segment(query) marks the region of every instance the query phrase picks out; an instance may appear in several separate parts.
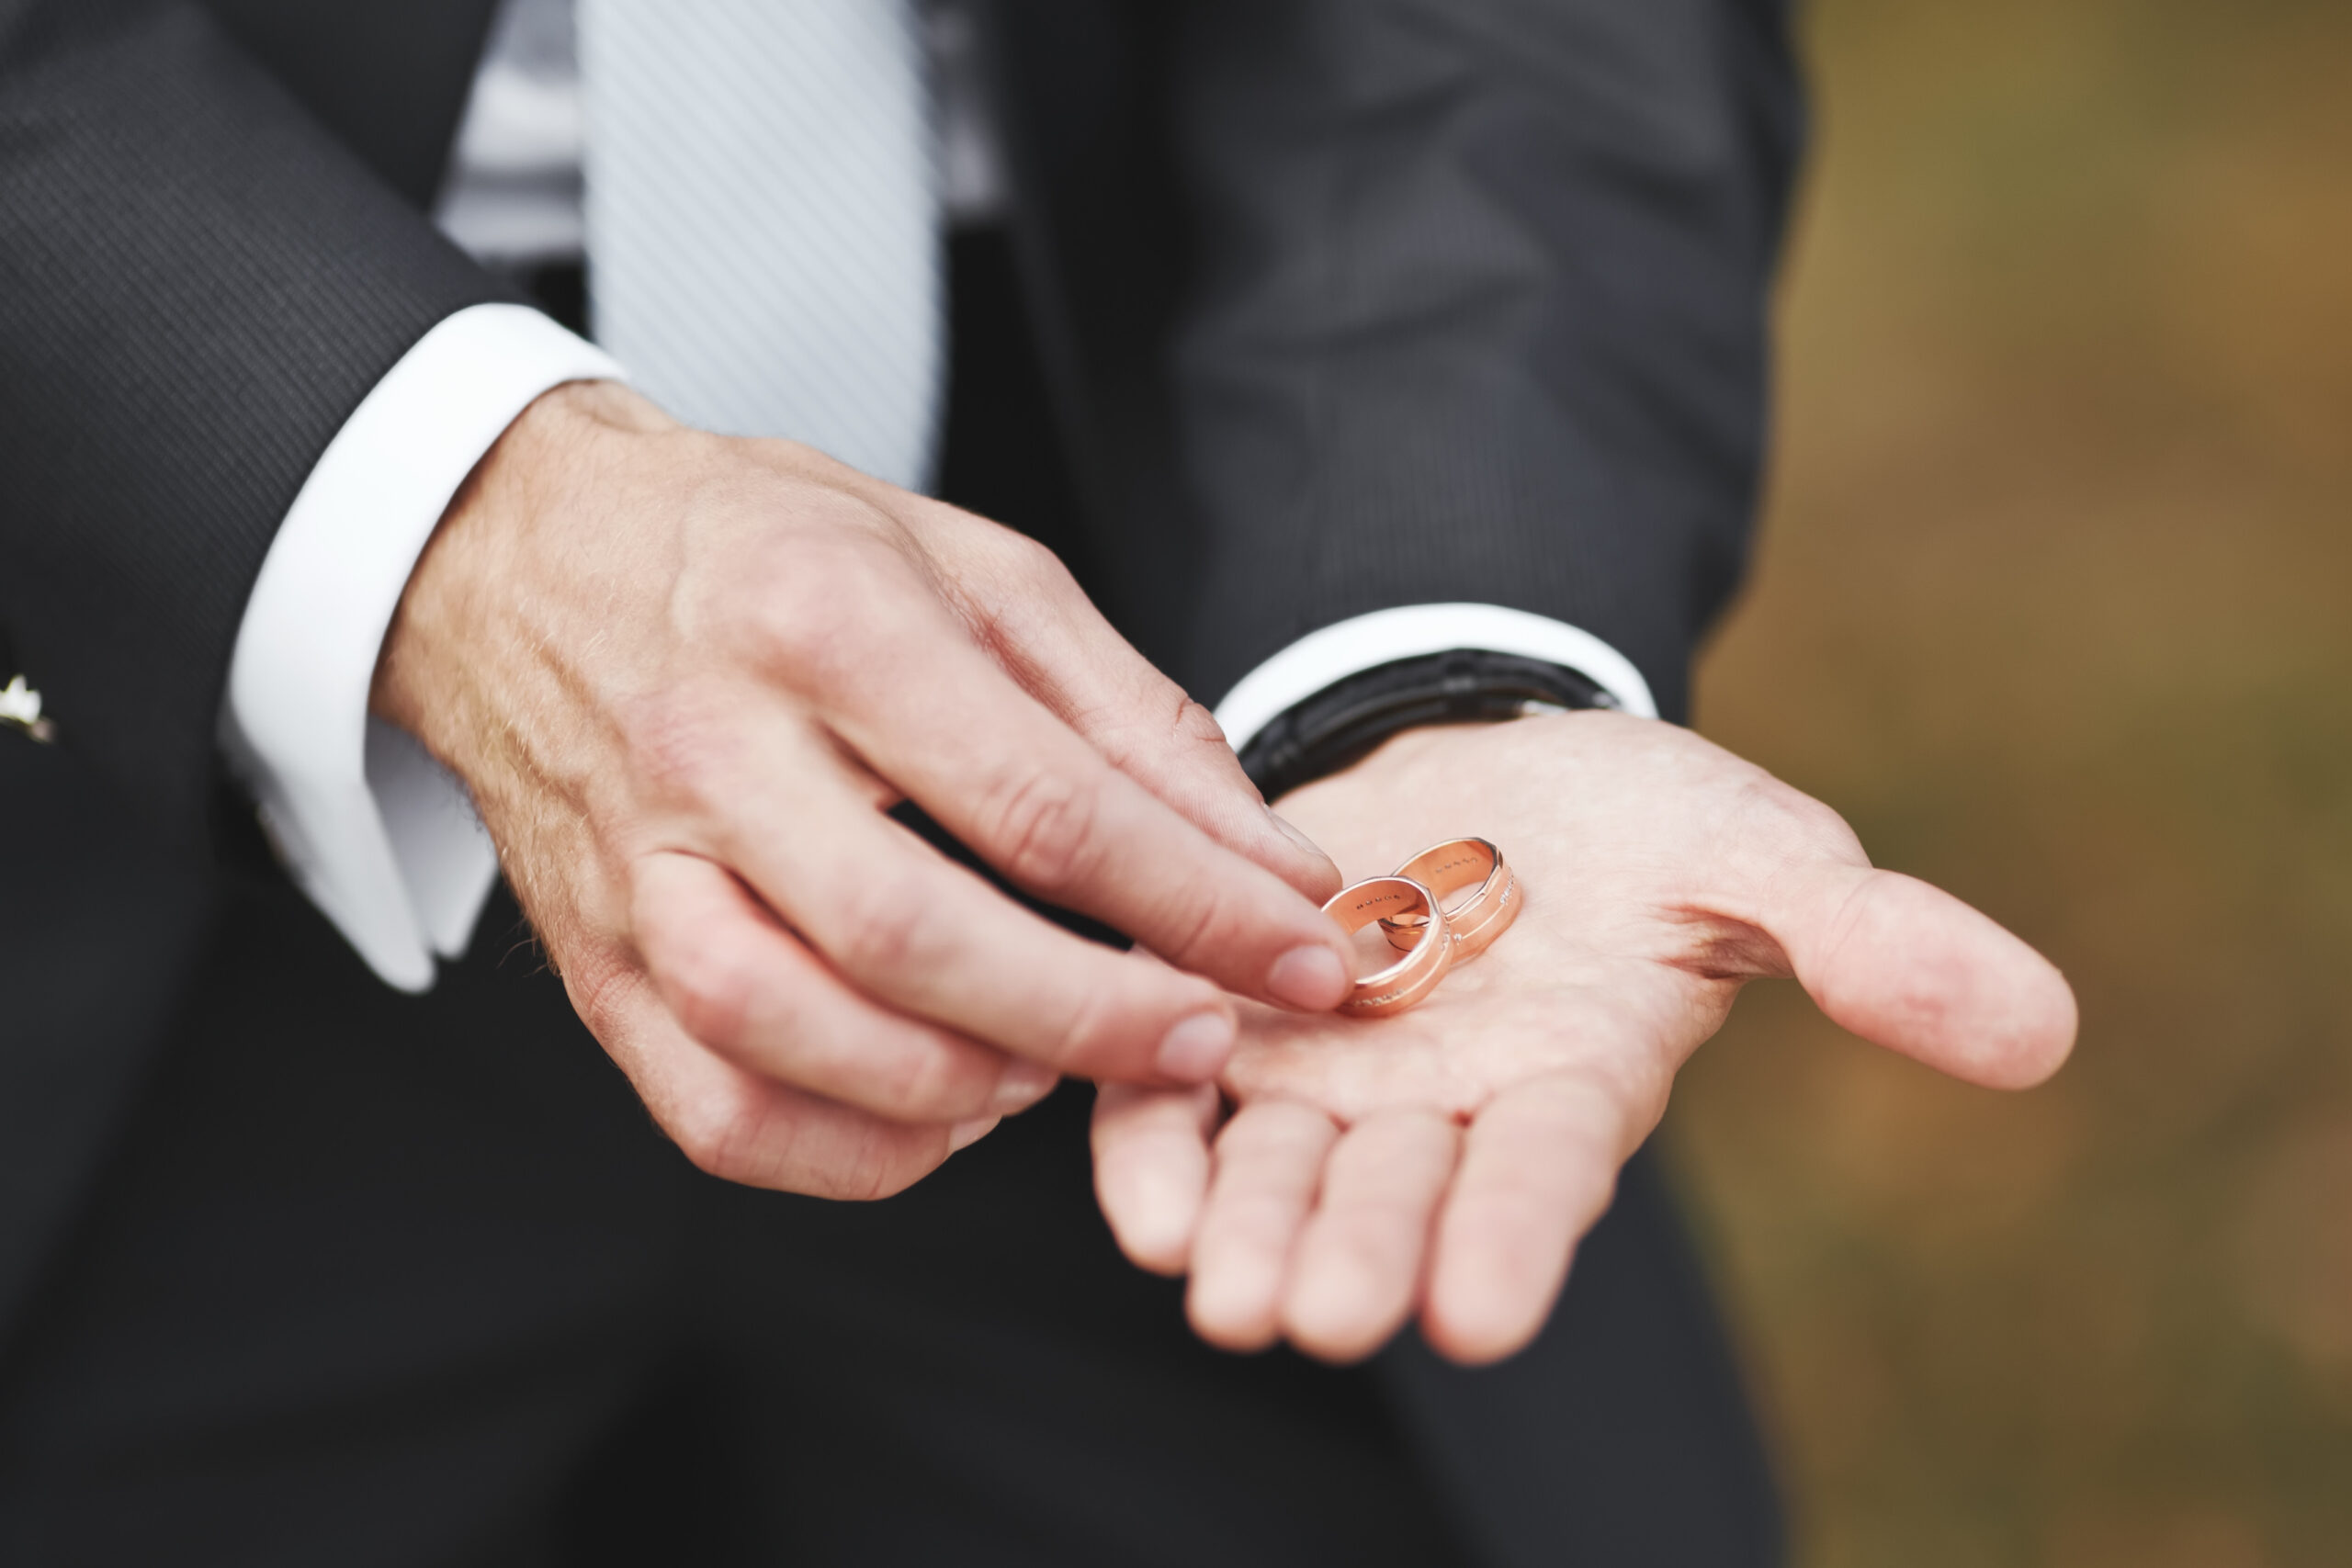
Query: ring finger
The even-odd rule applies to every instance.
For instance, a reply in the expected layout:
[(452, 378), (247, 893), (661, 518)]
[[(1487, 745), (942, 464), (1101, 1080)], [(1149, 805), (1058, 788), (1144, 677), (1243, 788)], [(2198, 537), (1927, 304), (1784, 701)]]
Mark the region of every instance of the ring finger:
[(1463, 1139), (1451, 1120), (1428, 1111), (1396, 1111), (1375, 1115), (1350, 1128), (1331, 1149), (1324, 1164), (1320, 1197), (1299, 1241), (1282, 1309), (1284, 1335), (1302, 1350), (1326, 1360), (1350, 1361), (1372, 1353), (1401, 1325), (1415, 1303), (1436, 1210), (1456, 1167)]

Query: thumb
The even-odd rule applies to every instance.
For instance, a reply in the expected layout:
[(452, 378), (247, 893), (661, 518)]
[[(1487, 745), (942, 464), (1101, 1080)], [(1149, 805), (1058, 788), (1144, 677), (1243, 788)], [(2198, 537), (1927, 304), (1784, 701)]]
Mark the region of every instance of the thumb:
[(1824, 859), (1789, 880), (1784, 896), (1761, 921), (1786, 953), (1800, 981), (1828, 1018), (1858, 1035), (1972, 1083), (2006, 1089), (2031, 1087), (2056, 1072), (2073, 1047), (2078, 1019), (2075, 998), (2056, 967), (2029, 945), (1960, 899), (1914, 877)]

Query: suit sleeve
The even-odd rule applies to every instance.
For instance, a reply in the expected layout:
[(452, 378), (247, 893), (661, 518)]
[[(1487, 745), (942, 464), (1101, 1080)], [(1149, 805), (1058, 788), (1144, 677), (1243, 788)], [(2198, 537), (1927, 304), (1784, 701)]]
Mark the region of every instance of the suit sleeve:
[(321, 455), (368, 392), (434, 324), (460, 309), (505, 297), (495, 283), (436, 235), (420, 214), (310, 117), (198, 6), (142, 0), (0, 0), (0, 618), (67, 746), (168, 839), (200, 843), (217, 767), (216, 722), (241, 615), (274, 536)]
[(1173, 371), (1181, 463), (1204, 534), (1204, 565), (1187, 629), (1187, 664), (1215, 691), (1317, 628), (1396, 605), (1462, 601), (1530, 612), (1585, 630), (1632, 659), (1670, 718), (1686, 712), (1690, 651), (1740, 574), (1764, 442), (1767, 300), (1799, 136), (1799, 94), (1778, 0), (1212, 0), (1185, 14), (1171, 91), (1176, 155), (1195, 237), (1195, 278), (1177, 331)]

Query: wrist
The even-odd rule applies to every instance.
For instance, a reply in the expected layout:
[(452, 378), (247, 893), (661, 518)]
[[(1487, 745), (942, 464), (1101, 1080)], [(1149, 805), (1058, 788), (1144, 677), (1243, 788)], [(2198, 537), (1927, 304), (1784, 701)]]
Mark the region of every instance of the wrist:
[(507, 626), (510, 607), (492, 601), (497, 587), (524, 580), (523, 560), (565, 511), (565, 493), (589, 473), (609, 473), (623, 444), (680, 429), (654, 405), (619, 382), (575, 380), (552, 388), (529, 403), (492, 445), (454, 495), (410, 574), (382, 645), (370, 687), (369, 711), (417, 737), (442, 761), (461, 769), (463, 749), (451, 721), (462, 715), (461, 680), (477, 639)]
[(1277, 715), (1250, 736), (1239, 753), (1245, 769), (1270, 800), (1316, 778), (1344, 772), (1392, 737), (1411, 729), (1498, 722), (1533, 714), (1621, 706), (1613, 693), (1576, 668), (1523, 656), (1466, 647), (1442, 653), (1407, 658), (1356, 671)]

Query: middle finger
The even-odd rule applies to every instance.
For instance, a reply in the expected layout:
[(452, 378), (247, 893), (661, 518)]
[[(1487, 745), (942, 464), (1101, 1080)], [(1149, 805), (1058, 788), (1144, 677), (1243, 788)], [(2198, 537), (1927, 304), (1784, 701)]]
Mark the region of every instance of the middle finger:
[(1231, 1003), (1210, 984), (1139, 953), (1124, 953), (1066, 931), (1018, 905), (876, 810), (845, 763), (808, 729), (780, 726), (760, 732), (755, 754), (729, 771), (722, 809), (706, 814), (723, 861), (858, 989), (886, 1004), (1065, 1073), (1129, 1081), (1200, 1082), (1220, 1067), (1235, 1036)]
[(1401, 1325), (1414, 1304), (1436, 1209), (1457, 1164), (1462, 1136), (1451, 1119), (1427, 1111), (1396, 1111), (1377, 1114), (1351, 1127), (1334, 1145), (1325, 1164), (1320, 1199), (1299, 1243), (1281, 1312), (1286, 1337), (1303, 1351), (1327, 1360), (1350, 1361), (1372, 1353)]

